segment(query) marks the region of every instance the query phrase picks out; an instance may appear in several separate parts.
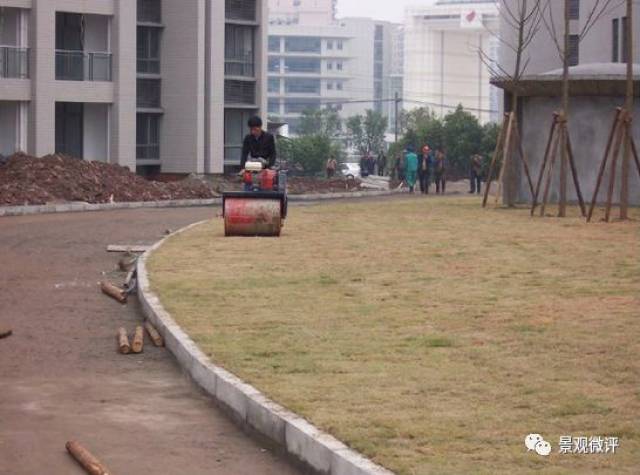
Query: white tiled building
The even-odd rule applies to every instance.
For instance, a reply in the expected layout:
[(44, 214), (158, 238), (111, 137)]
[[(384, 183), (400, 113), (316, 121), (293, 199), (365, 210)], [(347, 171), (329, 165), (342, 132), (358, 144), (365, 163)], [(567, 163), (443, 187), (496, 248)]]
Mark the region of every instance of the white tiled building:
[(481, 122), (493, 121), (499, 113), (499, 93), (489, 82), (491, 74), (479, 55), (479, 49), (488, 54), (497, 54), (497, 40), (495, 36), (499, 30), (498, 10), (495, 0), (433, 0), (426, 5), (406, 8), (405, 17), (405, 47), (404, 86), (405, 108), (409, 109), (424, 106), (431, 107), (437, 114), (444, 115), (451, 111), (459, 104), (478, 117)]
[(252, 0), (0, 0), (0, 153), (5, 155), (21, 150), (34, 155), (62, 152), (82, 158), (116, 163), (144, 172), (185, 173), (220, 173), (225, 166), (238, 162), (247, 116), (263, 113), (267, 103), (263, 87), (266, 81), (266, 1)]

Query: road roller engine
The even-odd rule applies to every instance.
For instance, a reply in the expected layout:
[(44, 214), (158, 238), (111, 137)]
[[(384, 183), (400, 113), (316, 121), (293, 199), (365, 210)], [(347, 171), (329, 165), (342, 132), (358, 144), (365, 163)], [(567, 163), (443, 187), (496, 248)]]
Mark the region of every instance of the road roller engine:
[(223, 214), (225, 229), (225, 236), (280, 236), (287, 212), (286, 172), (266, 168), (266, 160), (254, 158), (246, 162), (245, 167), (241, 174), (245, 191), (223, 192)]

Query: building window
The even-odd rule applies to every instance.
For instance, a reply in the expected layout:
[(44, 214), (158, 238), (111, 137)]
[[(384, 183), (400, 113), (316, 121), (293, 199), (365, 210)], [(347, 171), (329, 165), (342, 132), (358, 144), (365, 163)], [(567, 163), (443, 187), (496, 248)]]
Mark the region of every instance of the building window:
[(280, 37), (276, 36), (270, 36), (268, 40), (268, 51), (271, 52), (280, 52), (280, 45), (281, 41)]
[(268, 81), (268, 93), (280, 94), (280, 79), (278, 78), (269, 78)]
[(285, 40), (285, 51), (288, 52), (311, 53), (321, 53), (321, 39), (317, 37), (286, 37)]
[(235, 165), (239, 165), (241, 156), (242, 146), (243, 140), (247, 130), (246, 125), (249, 118), (256, 114), (256, 110), (232, 109), (225, 109), (224, 122), (224, 160), (226, 164)]
[(137, 0), (137, 21), (144, 23), (161, 23), (161, 0)]
[(374, 36), (375, 41), (382, 41), (383, 39), (383, 33), (384, 35), (383, 26), (381, 25), (376, 25), (375, 28), (375, 38)]
[(327, 70), (333, 70), (333, 63), (331, 62), (327, 62)]
[(569, 0), (569, 19), (572, 20), (579, 20), (580, 16), (580, 0)]
[(279, 114), (280, 112), (280, 101), (277, 99), (268, 99), (268, 113), (273, 114)]
[(615, 17), (612, 21), (612, 62), (619, 62), (619, 19)]
[(319, 95), (321, 91), (321, 84), (320, 79), (312, 79), (298, 78), (296, 79), (287, 79), (285, 82), (285, 91), (288, 95), (290, 93), (297, 94), (315, 94)]
[(321, 105), (320, 99), (316, 100), (299, 99), (297, 100), (285, 100), (285, 114), (299, 114), (306, 111), (311, 110), (316, 110), (320, 109)]
[(343, 45), (344, 47), (343, 41), (339, 40), (338, 42), (337, 40), (337, 49), (339, 50), (343, 50)]
[(160, 115), (156, 114), (137, 114), (137, 124), (136, 155), (137, 159), (151, 159), (160, 160)]
[(621, 49), (621, 62), (626, 63), (628, 59), (628, 43), (627, 39), (628, 35), (628, 24), (627, 17), (623, 17), (621, 23), (622, 27), (621, 42), (622, 40)]
[(256, 85), (254, 81), (231, 80), (225, 80), (225, 103), (230, 104), (242, 104), (253, 105), (256, 101)]
[(332, 82), (328, 82), (327, 85), (327, 90), (333, 90), (333, 84)]
[(329, 40), (327, 42), (327, 50), (333, 50), (334, 46), (334, 45), (333, 41)]
[(343, 89), (343, 84), (342, 82), (338, 82), (337, 84), (336, 82), (336, 89), (342, 91)]
[(225, 0), (225, 16), (227, 20), (231, 20), (248, 21), (252, 22), (256, 21), (256, 0)]
[(321, 71), (321, 63), (319, 59), (309, 58), (285, 58), (285, 71), (289, 73), (307, 73), (311, 74), (314, 73), (319, 74)]
[(278, 58), (270, 58), (268, 61), (268, 72), (275, 73), (279, 73), (281, 72), (280, 63), (280, 59)]
[(137, 73), (160, 74), (160, 29), (155, 27), (149, 27), (137, 26)]
[(161, 83), (159, 79), (137, 79), (137, 108), (161, 108)]
[(383, 63), (379, 62), (375, 62), (377, 63), (374, 63), (374, 77), (377, 79), (382, 79), (383, 75)]
[(567, 57), (569, 66), (575, 66), (579, 64), (579, 45), (580, 39), (579, 35), (569, 35), (569, 49), (567, 53)]
[(254, 77), (254, 27), (250, 26), (227, 24), (225, 28), (225, 75), (233, 76)]
[(343, 69), (343, 63), (341, 62), (337, 62), (336, 64), (337, 70), (342, 71)]

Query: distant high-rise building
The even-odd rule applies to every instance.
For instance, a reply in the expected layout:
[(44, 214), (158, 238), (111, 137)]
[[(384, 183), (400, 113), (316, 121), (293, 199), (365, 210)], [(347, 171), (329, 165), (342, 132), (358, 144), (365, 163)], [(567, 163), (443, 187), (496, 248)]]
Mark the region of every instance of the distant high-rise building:
[(326, 25), (332, 22), (335, 18), (337, 0), (269, 0), (269, 5), (270, 19), (275, 23), (285, 24), (289, 25), (294, 24), (300, 24), (310, 26), (314, 26)]
[(450, 112), (460, 104), (467, 110), (477, 116), (482, 123), (498, 118), (500, 105), (500, 91), (489, 84), (490, 72), (479, 53), (481, 51), (490, 56), (497, 53), (498, 9), (495, 0), (438, 0), (428, 6), (408, 7), (405, 13), (404, 70), (404, 108), (429, 107), (441, 116)]

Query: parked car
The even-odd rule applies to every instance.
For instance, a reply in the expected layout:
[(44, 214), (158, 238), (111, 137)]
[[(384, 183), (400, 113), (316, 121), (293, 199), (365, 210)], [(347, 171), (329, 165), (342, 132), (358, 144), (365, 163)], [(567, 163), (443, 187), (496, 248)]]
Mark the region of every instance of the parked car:
[(360, 178), (360, 167), (358, 163), (347, 162), (345, 163), (340, 163), (338, 169), (340, 174), (346, 178), (353, 179)]

